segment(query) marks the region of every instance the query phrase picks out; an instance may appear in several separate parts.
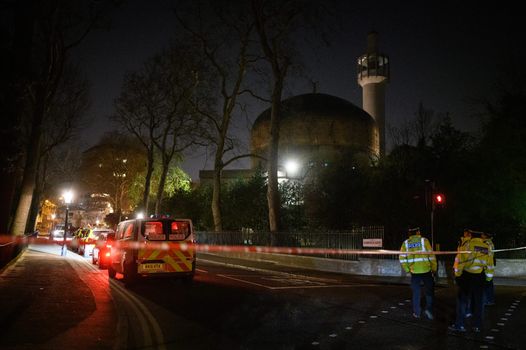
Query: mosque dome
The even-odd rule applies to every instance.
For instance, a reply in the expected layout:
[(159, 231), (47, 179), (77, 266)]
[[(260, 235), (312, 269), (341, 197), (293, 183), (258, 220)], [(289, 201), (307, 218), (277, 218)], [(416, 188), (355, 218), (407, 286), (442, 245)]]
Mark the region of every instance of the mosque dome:
[[(350, 150), (359, 151), (367, 155), (378, 154), (378, 133), (375, 121), (368, 113), (344, 99), (326, 94), (315, 93), (295, 96), (281, 102), (281, 116), (279, 150), (279, 157), (282, 162), (288, 157), (301, 158), (303, 162), (315, 160), (333, 160), (339, 155)], [(251, 142), (252, 152), (266, 158), (270, 137), (270, 115), (271, 109), (269, 108), (259, 115), (253, 125), (251, 133)], [(257, 158), (252, 166), (255, 166), (261, 162)]]

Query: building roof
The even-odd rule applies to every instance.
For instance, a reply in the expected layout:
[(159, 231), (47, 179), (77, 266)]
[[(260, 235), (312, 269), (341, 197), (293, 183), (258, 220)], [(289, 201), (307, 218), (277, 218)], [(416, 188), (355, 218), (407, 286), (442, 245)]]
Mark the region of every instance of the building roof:
[[(373, 118), (365, 111), (348, 101), (338, 97), (326, 94), (316, 93), (309, 93), (296, 96), (283, 100), (281, 104), (281, 119), (300, 118), (307, 116), (314, 117), (329, 118), (355, 119), (366, 122), (373, 121)], [(253, 129), (257, 128), (260, 124), (269, 120), (271, 109), (269, 108), (262, 112), (254, 122)]]

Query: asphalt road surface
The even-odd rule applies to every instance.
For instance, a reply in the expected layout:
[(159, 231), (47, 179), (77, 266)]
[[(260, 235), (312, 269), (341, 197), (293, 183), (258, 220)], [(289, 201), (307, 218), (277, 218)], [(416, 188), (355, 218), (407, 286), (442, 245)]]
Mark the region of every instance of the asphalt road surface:
[[(267, 264), (241, 268), (241, 261), (225, 265), (224, 260), (209, 256), (200, 256), (196, 278), (191, 285), (171, 280), (147, 280), (129, 290), (156, 318), (161, 336), (160, 348), (176, 349), (526, 349), (526, 286), (496, 286), (497, 305), (487, 308), (484, 330), (480, 333), (453, 334), (446, 329), (454, 320), (455, 286), (444, 285), (436, 287), (435, 320), (413, 319), (410, 300), (411, 294), (409, 286), (389, 280), (284, 268)], [(138, 338), (137, 332), (130, 332), (126, 344), (137, 344)], [(152, 333), (154, 344), (157, 337)]]
[(171, 279), (154, 279), (142, 280), (128, 290), (119, 279), (109, 279), (106, 270), (100, 270), (86, 258), (70, 252), (64, 257), (60, 257), (60, 246), (32, 246), (13, 264), (7, 267), (0, 276), (0, 349), (26, 349), (168, 349), (215, 349), (412, 349), (526, 349), (526, 284), (524, 280), (512, 280), (496, 285), (496, 305), (486, 309), (484, 332), (459, 334), (448, 333), (447, 327), (453, 322), (455, 305), (455, 286), (444, 283), (436, 286), (435, 320), (412, 319), (410, 286), (403, 278), (364, 277), (289, 268), (272, 263), (237, 260), (199, 253), (196, 277), (191, 284)]

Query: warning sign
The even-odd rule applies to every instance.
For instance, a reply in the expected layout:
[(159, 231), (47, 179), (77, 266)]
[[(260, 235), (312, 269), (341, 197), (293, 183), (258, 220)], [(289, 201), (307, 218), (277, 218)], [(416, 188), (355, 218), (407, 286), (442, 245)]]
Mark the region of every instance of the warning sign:
[(365, 248), (381, 248), (383, 245), (383, 240), (380, 238), (376, 238), (378, 239), (363, 239), (362, 246)]

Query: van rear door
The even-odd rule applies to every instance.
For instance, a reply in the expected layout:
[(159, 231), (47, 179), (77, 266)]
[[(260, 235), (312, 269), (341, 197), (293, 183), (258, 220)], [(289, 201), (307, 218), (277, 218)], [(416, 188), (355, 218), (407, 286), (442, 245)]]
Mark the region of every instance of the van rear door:
[(141, 229), (141, 233), (145, 243), (141, 246), (138, 252), (138, 274), (184, 274), (193, 273), (195, 267), (194, 263), (195, 259), (195, 251), (191, 245), (188, 249), (181, 249), (180, 245), (175, 243), (193, 243), (193, 234), (190, 220), (154, 220), (150, 221), (143, 221)]

